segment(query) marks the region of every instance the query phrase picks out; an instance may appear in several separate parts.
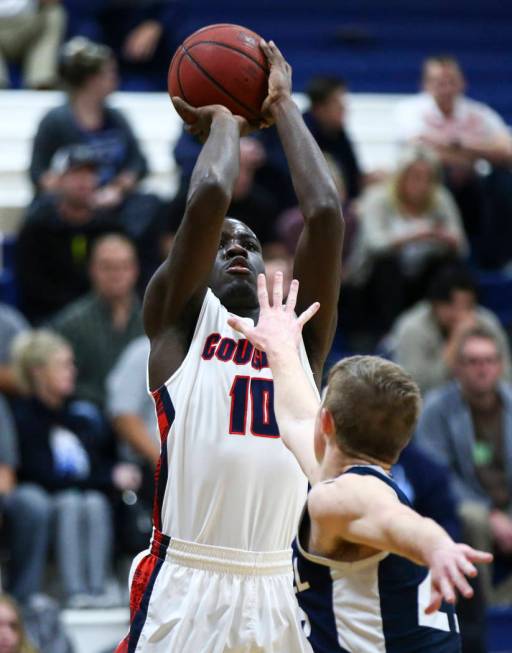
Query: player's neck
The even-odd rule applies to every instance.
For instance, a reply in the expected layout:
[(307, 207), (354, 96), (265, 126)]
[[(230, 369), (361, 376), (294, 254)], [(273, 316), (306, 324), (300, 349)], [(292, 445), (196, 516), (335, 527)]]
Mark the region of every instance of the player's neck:
[(358, 465), (371, 466), (378, 466), (387, 472), (391, 472), (391, 464), (378, 460), (368, 456), (359, 456), (346, 453), (335, 447), (327, 446), (324, 457), (320, 465), (319, 476), (319, 481), (330, 480), (339, 476), (351, 467)]

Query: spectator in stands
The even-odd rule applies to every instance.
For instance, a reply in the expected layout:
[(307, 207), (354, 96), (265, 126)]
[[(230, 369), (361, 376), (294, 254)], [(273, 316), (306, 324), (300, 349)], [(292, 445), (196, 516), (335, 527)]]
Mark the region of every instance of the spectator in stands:
[(36, 649), (30, 643), (25, 632), (21, 610), (12, 598), (5, 594), (0, 594), (0, 651), (3, 653), (37, 653)]
[(15, 308), (6, 304), (0, 303), (0, 393), (11, 394), (16, 394), (19, 390), (14, 376), (10, 359), (10, 349), (12, 341), (16, 335), (29, 328), (29, 326), (22, 314), (18, 312)]
[(55, 511), (56, 527), (56, 558), (67, 603), (71, 608), (107, 604), (106, 589), (108, 570), (112, 553), (112, 515), (107, 495), (125, 471), (114, 466), (114, 459), (109, 448), (111, 444), (108, 430), (97, 407), (87, 402), (74, 400), (75, 382), (75, 370), (72, 350), (64, 339), (50, 331), (40, 330), (19, 335), (13, 345), (13, 360), (20, 384), (26, 393), (26, 397), (16, 399), (13, 405), (20, 447), (20, 464), (18, 474), (20, 482), (29, 484), (39, 494), (38, 502), (46, 504), (49, 510)]
[[(481, 326), (472, 326), (459, 335), (455, 356), (455, 381), (436, 389), (427, 396), (416, 434), (416, 442), (439, 461), (450, 466), (454, 479), (454, 487), (467, 542), (473, 546), (483, 545), (487, 550), (496, 550), (498, 557), (507, 559), (510, 573), (512, 569), (512, 386), (502, 381), (504, 354), (501, 342), (493, 331)], [(489, 599), (512, 603), (512, 577), (496, 588), (492, 587), (491, 570), (480, 575), (484, 590)]]
[(147, 369), (150, 347), (148, 338), (144, 335), (133, 340), (126, 348), (107, 377), (106, 386), (107, 393), (106, 400), (106, 413), (111, 420), (115, 432), (120, 440), (128, 445), (132, 451), (137, 454), (139, 458), (155, 467), (160, 454), (158, 427), (155, 410), (155, 405), (147, 390)]
[(484, 208), (484, 197), (495, 187), (479, 179), (475, 165), (476, 160), (484, 160), (503, 174), (512, 162), (512, 138), (503, 120), (489, 107), (464, 96), (465, 80), (457, 60), (447, 56), (435, 56), (427, 58), (423, 66), (423, 92), (413, 98), (404, 101), (397, 109), (397, 121), (398, 137), (400, 141), (421, 141), (436, 149), (444, 166), (447, 185), (453, 193), (461, 211), (467, 233), (473, 244), (481, 233)]
[(455, 353), (460, 333), (470, 326), (481, 323), (491, 330), (499, 341), (503, 357), (506, 376), (510, 378), (511, 363), (510, 352), (505, 333), (498, 320), (492, 312), (477, 304), (477, 292), (475, 284), (469, 272), (463, 266), (454, 264), (441, 268), (432, 278), (426, 300), (419, 302), (399, 317), (393, 327), (388, 341), (388, 345), (393, 359), (407, 370), (418, 384), (423, 393), (442, 384), (452, 376)]
[(128, 3), (124, 0), (104, 0), (100, 2), (90, 2), (90, 0), (65, 0), (70, 14), (69, 33), (87, 37), (93, 40), (106, 43), (113, 49), (120, 65), (123, 90), (166, 91), (167, 70), (170, 58), (179, 43), (178, 33), (181, 20), (181, 11), (183, 3), (176, 0), (132, 0)]
[[(247, 137), (240, 140), (240, 166), (239, 175), (233, 190), (232, 201), (227, 214), (244, 221), (257, 235), (264, 248), (274, 245), (277, 238), (275, 230), (275, 225), (277, 214), (277, 205), (272, 195), (254, 179), (257, 171), (263, 164), (265, 159), (265, 150), (259, 141), (251, 137)], [(185, 174), (182, 178), (179, 190), (171, 205), (170, 232), (175, 233), (184, 214), (188, 189), (189, 179)], [(193, 138), (185, 132), (187, 139)]]
[(54, 190), (58, 184), (59, 175), (50, 169), (54, 154), (61, 148), (85, 142), (95, 151), (101, 164), (99, 171), (100, 185), (96, 192), (96, 206), (111, 207), (120, 205), (126, 195), (136, 188), (137, 183), (147, 172), (147, 165), (131, 128), (123, 115), (106, 104), (107, 97), (117, 88), (118, 81), (116, 64), (112, 52), (108, 47), (94, 43), (84, 38), (75, 38), (64, 45), (60, 55), (59, 72), (68, 93), (67, 101), (62, 105), (50, 110), (41, 120), (34, 140), (30, 173), (34, 185), (40, 190)]
[(306, 123), (322, 151), (329, 154), (340, 168), (346, 191), (347, 198), (351, 200), (358, 196), (362, 187), (362, 174), (351, 139), (345, 130), (346, 106), (346, 84), (341, 78), (317, 76), (311, 79), (306, 89), (310, 102), (310, 108), (304, 117)]
[(53, 328), (65, 337), (72, 345), (76, 359), (77, 369), (77, 378), (76, 397), (96, 403), (98, 407), (103, 407), (105, 399), (105, 380), (121, 353), (132, 340), (143, 333), (140, 302), (135, 293), (138, 271), (137, 255), (133, 245), (125, 236), (113, 234), (100, 237), (93, 245), (90, 258), (90, 274), (92, 291), (82, 298), (77, 300), (57, 314), (51, 323)]
[(66, 14), (59, 0), (16, 0), (0, 2), (0, 88), (7, 88), (10, 82), (8, 64), (12, 62), (21, 62), (23, 69), (23, 86), (33, 89), (45, 89), (54, 88), (57, 82), (57, 54), (65, 31)]
[(17, 276), (21, 306), (26, 316), (34, 323), (46, 319), (89, 290), (88, 257), (91, 244), (100, 235), (122, 229), (118, 215), (112, 210), (95, 207), (94, 196), (98, 187), (98, 155), (87, 145), (75, 145), (57, 152), (52, 163), (52, 174), (56, 177), (56, 193), (44, 193), (35, 199), (29, 208), (18, 238), (17, 251)]
[(121, 112), (107, 105), (107, 98), (117, 87), (117, 71), (112, 52), (108, 47), (77, 37), (63, 46), (60, 60), (59, 71), (68, 93), (68, 99), (64, 104), (49, 111), (40, 123), (34, 140), (30, 173), (32, 180), (38, 191), (54, 191), (58, 188), (60, 177), (50, 166), (56, 152), (62, 148), (77, 144), (87, 144), (95, 153), (100, 164), (98, 169), (99, 183), (93, 195), (93, 206), (97, 209), (116, 210), (126, 233), (137, 243), (143, 278), (146, 282), (158, 264), (162, 203), (156, 195), (138, 191), (138, 183), (147, 174), (147, 165), (131, 127)]
[(7, 526), (7, 539), (9, 551), (9, 562), (7, 578), (4, 584), (17, 600), (24, 603), (33, 595), (40, 592), (46, 562), (51, 514), (46, 503), (40, 501), (37, 489), (27, 484), (16, 485), (16, 470), (19, 464), (18, 446), (16, 430), (10, 410), (4, 399), (0, 397), (0, 516)]
[[(450, 194), (440, 183), (438, 161), (432, 150), (423, 146), (411, 146), (403, 152), (394, 176), (389, 181), (371, 186), (362, 196), (357, 207), (359, 226), (352, 251), (348, 261), (344, 294), (345, 308), (355, 328), (364, 329), (367, 314), (372, 314), (372, 328), (381, 334), (386, 332), (401, 310), (423, 298), (432, 272), (444, 261), (467, 255), (467, 244), (458, 210)], [(349, 294), (354, 295), (348, 309)]]

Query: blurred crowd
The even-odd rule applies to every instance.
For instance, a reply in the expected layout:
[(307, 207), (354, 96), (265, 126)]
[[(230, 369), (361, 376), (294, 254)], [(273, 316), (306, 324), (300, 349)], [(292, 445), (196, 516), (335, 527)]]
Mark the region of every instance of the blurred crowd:
[[(107, 608), (127, 600), (115, 578), (124, 578), (118, 561), (145, 548), (151, 533), (152, 476), (159, 453), (156, 419), (145, 381), (149, 344), (142, 328), (141, 301), (148, 279), (166, 255), (184, 213), (189, 180), (201, 145), (183, 130), (172, 154), (180, 169), (180, 184), (172, 201), (140, 189), (149, 167), (127, 118), (107, 102), (122, 76), (124, 89), (161, 90), (179, 29), (181, 5), (171, 0), (10, 0), (0, 3), (0, 85), (7, 87), (14, 62), (25, 86), (36, 89), (64, 88), (65, 100), (42, 117), (35, 134), (29, 172), (35, 195), (24, 216), (16, 244), (16, 306), (0, 304), (0, 490), (3, 558), (2, 584), (26, 609), (44, 591), (69, 608)], [(512, 262), (512, 138), (506, 124), (492, 108), (467, 97), (461, 65), (450, 56), (431, 56), (419, 72), (421, 91), (398, 104), (393, 132), (400, 156), (385, 170), (363, 171), (346, 124), (348, 87), (342, 78), (315, 76), (305, 90), (310, 104), (304, 119), (327, 158), (344, 207), (346, 231), (339, 323), (331, 359), (354, 353), (377, 353), (399, 362), (418, 383), (424, 396), (424, 407), (415, 437), (393, 472), (419, 512), (439, 521), (453, 536), (495, 553), (495, 565), (480, 576), (475, 603), (459, 606), (469, 652), (485, 651), (482, 622), (485, 604), (512, 605), (512, 376), (509, 317), (481, 303), (479, 283), (483, 270), (505, 285), (503, 273)], [(242, 139), (240, 173), (229, 214), (245, 221), (262, 240), (268, 273), (280, 268), (291, 279), (291, 261), (303, 224), (278, 137), (272, 128)], [(25, 641), (18, 608), (9, 598), (0, 598), (0, 638), (9, 618), (19, 651), (33, 651)]]

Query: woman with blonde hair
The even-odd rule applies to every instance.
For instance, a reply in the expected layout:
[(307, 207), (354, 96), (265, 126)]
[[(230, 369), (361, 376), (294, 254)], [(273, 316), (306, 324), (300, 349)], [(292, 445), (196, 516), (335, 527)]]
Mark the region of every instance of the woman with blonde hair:
[(466, 256), (468, 249), (460, 215), (456, 205), (448, 190), (441, 183), (439, 162), (435, 153), (423, 145), (407, 147), (402, 153), (395, 173), (388, 181), (369, 187), (358, 203), (358, 231), (351, 256), (348, 262), (346, 280), (350, 289), (354, 288), (359, 298), (363, 295), (365, 304), (371, 308), (371, 314), (384, 332), (399, 312), (423, 296), (432, 272), (443, 262)]
[(12, 598), (6, 594), (0, 594), (0, 653), (39, 653), (30, 643), (25, 632), (23, 621), (20, 609), (16, 602)]
[(106, 592), (107, 575), (112, 551), (112, 517), (108, 494), (111, 489), (114, 468), (109, 449), (110, 434), (97, 408), (89, 402), (74, 400), (75, 382), (75, 369), (72, 349), (65, 339), (50, 331), (43, 329), (21, 333), (13, 342), (12, 355), (14, 370), (25, 396), (14, 400), (13, 409), (19, 440), (20, 464), (18, 474), (20, 483), (29, 484), (54, 515), (56, 529), (56, 558), (67, 603), (70, 607), (100, 606), (108, 602)]

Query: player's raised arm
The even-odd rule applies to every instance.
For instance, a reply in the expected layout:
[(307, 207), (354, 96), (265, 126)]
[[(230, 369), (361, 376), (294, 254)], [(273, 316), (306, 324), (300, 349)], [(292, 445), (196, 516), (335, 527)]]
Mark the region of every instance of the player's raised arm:
[(294, 311), (299, 287), (297, 279), (292, 281), (286, 304), (283, 308), (283, 274), (277, 271), (274, 278), (272, 306), (269, 302), (265, 277), (262, 273), (258, 277), (258, 296), (260, 307), (258, 326), (252, 327), (237, 317), (229, 318), (228, 323), (248, 338), (255, 347), (266, 352), (274, 381), (274, 408), (282, 440), (293, 453), (311, 484), (316, 483), (318, 466), (314, 451), (314, 438), (315, 418), (320, 404), (318, 397), (307, 376), (299, 358), (298, 349), (303, 326), (315, 315), (319, 308), (318, 301), (313, 304), (297, 318)]
[(329, 539), (337, 541), (347, 541), (403, 556), (416, 563), (430, 568), (432, 579), (431, 601), (424, 611), (431, 613), (439, 609), (442, 600), (455, 604), (457, 590), (468, 599), (474, 594), (465, 576), (476, 577), (477, 571), (473, 563), (488, 563), (492, 561), (492, 554), (473, 549), (467, 545), (455, 543), (441, 526), (432, 520), (421, 516), (413, 510), (399, 501), (395, 493), (378, 479), (366, 476), (343, 474), (332, 484), (315, 486), (309, 496), (308, 507), (311, 519), (323, 533), (329, 533)]
[(261, 46), (270, 64), (269, 95), (263, 106), (264, 114), (276, 124), (289, 166), (294, 187), (305, 222), (305, 226), (299, 241), (295, 258), (294, 275), (300, 282), (300, 290), (297, 307), (299, 313), (316, 300), (322, 305), (314, 319), (304, 327), (304, 339), (314, 373), (319, 385), (322, 366), (331, 346), (337, 322), (337, 308), (341, 278), (341, 261), (344, 226), (339, 195), (323, 155), (304, 122), (301, 113), (291, 98), (291, 68), (272, 41), (268, 43), (263, 42)]
[(204, 144), (192, 174), (184, 217), (177, 232), (171, 252), (152, 278), (147, 288), (144, 303), (144, 322), (147, 335), (153, 340), (171, 326), (186, 322), (185, 329), (195, 323), (206, 289), (207, 280), (218, 248), (223, 221), (231, 200), (232, 191), (239, 171), (239, 146), (240, 134), (247, 124), (243, 119), (233, 116), (230, 111), (218, 104), (195, 109), (178, 98), (173, 98), (174, 107), (189, 126), (189, 130), (203, 140)]

